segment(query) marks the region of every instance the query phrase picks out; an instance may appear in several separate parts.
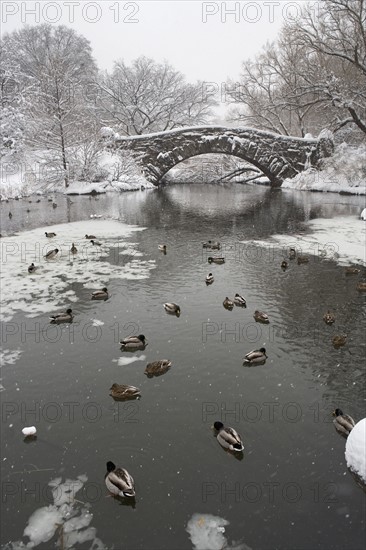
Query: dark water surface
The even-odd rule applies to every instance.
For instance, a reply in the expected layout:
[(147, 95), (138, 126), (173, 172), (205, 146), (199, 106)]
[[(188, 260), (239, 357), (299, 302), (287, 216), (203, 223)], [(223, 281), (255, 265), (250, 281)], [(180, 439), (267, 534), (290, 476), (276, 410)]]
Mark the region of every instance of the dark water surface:
[[(156, 266), (145, 280), (112, 279), (108, 286), (112, 298), (103, 303), (92, 302), (80, 283), (72, 286), (80, 300), (75, 305), (80, 323), (71, 338), (69, 326), (62, 327), (62, 337), (55, 342), (16, 335), (8, 337), (2, 348), (23, 350), (16, 364), (2, 367), (3, 401), (2, 436), (2, 542), (20, 540), (30, 514), (51, 502), (45, 488), (50, 480), (59, 476), (71, 479), (86, 473), (88, 491), (79, 491), (78, 500), (91, 503), (92, 525), (107, 549), (192, 549), (185, 526), (195, 512), (218, 515), (230, 521), (225, 533), (229, 541), (242, 541), (254, 550), (364, 549), (365, 539), (365, 494), (347, 470), (344, 456), (345, 440), (337, 434), (332, 424), (331, 410), (339, 406), (357, 421), (365, 416), (365, 296), (355, 290), (357, 278), (347, 277), (335, 261), (312, 256), (308, 265), (291, 265), (285, 273), (280, 268), (282, 253), (271, 246), (250, 248), (250, 239), (265, 239), (276, 233), (294, 234), (305, 230), (303, 222), (312, 218), (359, 214), (363, 204), (360, 198), (327, 194), (287, 193), (257, 187), (175, 186), (157, 191), (106, 195), (91, 200), (87, 197), (56, 197), (57, 209), (44, 199), (38, 204), (24, 200), (1, 203), (2, 235), (48, 225), (88, 219), (92, 213), (148, 228), (130, 238), (147, 259), (155, 260)], [(108, 497), (103, 481), (107, 459), (128, 469), (136, 481), (136, 506)], [(240, 460), (221, 449), (210, 428), (216, 419), (236, 428), (243, 437), (245, 450)], [(115, 359), (132, 355), (120, 352), (118, 340), (132, 333), (144, 333), (149, 343), (143, 352), (147, 359), (119, 367)], [(116, 404), (108, 394), (112, 382), (131, 384), (141, 388), (142, 400)], [(208, 239), (221, 240), (226, 264), (209, 266), (201, 242)], [(174, 365), (163, 377), (148, 379), (143, 372), (148, 361), (169, 357)], [(244, 354), (265, 345), (269, 357), (265, 365), (248, 368), (242, 365)], [(244, 295), (249, 306), (228, 311), (221, 306), (225, 296), (233, 297), (236, 292)], [(21, 427), (36, 424), (39, 438), (29, 444), (23, 442)], [(347, 346), (336, 351), (331, 344), (331, 336), (344, 330), (349, 336)], [(102, 320), (105, 324), (86, 336), (82, 331), (82, 318)], [(183, 311), (179, 319), (165, 314), (162, 304), (166, 301), (177, 302)], [(269, 326), (254, 323), (253, 310), (262, 309), (271, 317)], [(321, 317), (329, 309), (336, 312), (337, 322), (330, 328)], [(207, 288), (203, 280), (210, 270), (215, 275), (215, 283)], [(44, 325), (49, 322), (46, 313), (30, 320)], [(157, 245), (167, 244), (167, 256), (159, 252)], [(53, 541), (39, 545), (40, 550), (53, 548)], [(24, 320), (21, 312), (12, 321), (19, 324)], [(90, 548), (89, 542), (74, 548)]]

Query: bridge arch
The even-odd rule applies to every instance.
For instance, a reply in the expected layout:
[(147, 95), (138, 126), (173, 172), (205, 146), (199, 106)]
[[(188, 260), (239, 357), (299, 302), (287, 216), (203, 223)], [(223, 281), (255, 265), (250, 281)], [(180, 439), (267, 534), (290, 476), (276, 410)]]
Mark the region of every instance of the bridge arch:
[(233, 128), (213, 126), (199, 126), (137, 136), (115, 139), (115, 147), (131, 151), (136, 159), (141, 165), (146, 178), (157, 185), (166, 173), (175, 166), (183, 161), (199, 155), (216, 153), (234, 156), (255, 166), (268, 178), (273, 186), (280, 186), (284, 179), (292, 177), (303, 170), (309, 165), (316, 167), (321, 158), (332, 154), (334, 146), (331, 134), (326, 132), (321, 133), (318, 138), (301, 138), (286, 136), (249, 128)]

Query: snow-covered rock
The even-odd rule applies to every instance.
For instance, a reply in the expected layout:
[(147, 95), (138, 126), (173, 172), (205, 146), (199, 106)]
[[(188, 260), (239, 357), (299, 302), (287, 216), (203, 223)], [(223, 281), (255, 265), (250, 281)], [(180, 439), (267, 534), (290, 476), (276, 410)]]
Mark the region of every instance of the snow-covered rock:
[(345, 451), (345, 456), (348, 467), (359, 476), (366, 484), (366, 418), (364, 418), (355, 425), (347, 439)]

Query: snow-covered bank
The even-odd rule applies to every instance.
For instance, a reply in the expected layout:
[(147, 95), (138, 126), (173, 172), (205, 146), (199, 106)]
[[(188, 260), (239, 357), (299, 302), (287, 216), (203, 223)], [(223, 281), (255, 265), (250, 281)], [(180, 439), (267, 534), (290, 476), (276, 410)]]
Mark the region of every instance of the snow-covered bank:
[(110, 182), (106, 181), (90, 183), (86, 182), (72, 182), (66, 190), (64, 190), (64, 194), (69, 195), (98, 194), (109, 192), (118, 192), (135, 191), (149, 189), (157, 189), (154, 185), (143, 178), (140, 179), (143, 181), (132, 181), (128, 182), (114, 181)]
[(349, 435), (346, 443), (345, 454), (347, 466), (361, 478), (366, 485), (366, 417), (357, 423)]
[(320, 191), (366, 195), (366, 146), (355, 148), (343, 143), (336, 148), (333, 156), (322, 160), (322, 169), (318, 170), (311, 168), (300, 173), (293, 178), (285, 180), (282, 185), (282, 189), (292, 189), (310, 191)]
[(272, 236), (266, 241), (252, 241), (252, 243), (268, 247), (269, 243), (277, 248), (283, 250), (284, 256), (287, 256), (288, 250), (291, 247), (295, 248), (299, 254), (309, 254), (323, 258), (333, 260), (342, 265), (347, 265), (351, 263), (366, 265), (365, 228), (365, 221), (351, 216), (340, 216), (330, 219), (317, 219), (306, 222), (306, 226), (312, 231), (307, 234), (289, 235), (281, 234)]
[(69, 195), (76, 194), (96, 194), (110, 192), (122, 192), (157, 188), (143, 176), (139, 167), (128, 153), (123, 154), (109, 151), (102, 151), (99, 155), (95, 166), (92, 171), (93, 175), (89, 180), (72, 179), (70, 176), (69, 186), (65, 188), (63, 174), (48, 157), (46, 152), (37, 151), (27, 154), (20, 160), (3, 158), (0, 175), (0, 200), (27, 197), (33, 194), (61, 193)]

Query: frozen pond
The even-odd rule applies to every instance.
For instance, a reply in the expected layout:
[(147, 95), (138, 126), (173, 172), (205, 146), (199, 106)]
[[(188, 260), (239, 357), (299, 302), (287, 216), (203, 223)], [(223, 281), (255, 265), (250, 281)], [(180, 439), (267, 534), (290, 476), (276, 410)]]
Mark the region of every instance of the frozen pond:
[[(210, 524), (219, 531), (211, 546), (258, 550), (363, 549), (365, 537), (365, 494), (348, 472), (344, 455), (345, 440), (334, 430), (332, 412), (337, 406), (357, 421), (365, 416), (365, 339), (366, 295), (355, 288), (365, 274), (363, 250), (366, 224), (357, 218), (364, 207), (364, 198), (243, 186), (184, 185), (152, 191), (89, 197), (56, 197), (57, 209), (43, 197), (1, 203), (2, 331), (2, 543), (33, 540), (40, 550), (51, 550), (63, 535), (65, 548), (96, 549), (182, 550), (202, 547), (210, 537)], [(127, 469), (136, 480), (135, 502), (109, 497), (104, 482), (107, 460)], [(210, 427), (217, 420), (236, 428), (243, 438), (245, 451), (237, 457), (221, 448)], [(113, 382), (139, 387), (142, 399), (116, 403), (108, 394)], [(119, 340), (133, 334), (145, 334), (148, 346), (133, 354), (120, 351)], [(170, 358), (173, 367), (161, 377), (148, 378), (144, 373), (147, 362)], [(286, 248), (293, 244), (310, 258), (304, 266), (290, 260), (286, 272), (280, 269)], [(268, 351), (266, 364), (248, 368), (242, 364), (245, 353), (263, 346)], [(202, 241), (220, 240), (225, 265), (208, 264), (207, 256), (219, 254), (202, 249)], [(72, 325), (50, 325), (49, 316), (70, 307), (75, 315)], [(239, 293), (246, 298), (247, 308), (223, 309), (223, 299)], [(181, 305), (180, 318), (165, 314), (162, 303), (169, 301)], [(91, 291), (107, 286), (110, 295), (108, 301), (91, 301)], [(332, 346), (332, 335), (347, 333), (347, 344), (338, 350)], [(37, 426), (37, 439), (25, 441), (21, 431), (24, 426)], [(254, 323), (253, 312), (257, 309), (269, 314), (269, 325)], [(66, 501), (65, 480), (73, 482), (77, 501)], [(336, 314), (336, 322), (330, 327), (321, 319), (328, 309)], [(56, 246), (61, 251), (56, 259), (47, 262), (42, 256)], [(48, 541), (31, 529), (37, 519), (44, 527)], [(361, 274), (346, 276), (344, 266), (354, 262)], [(103, 246), (93, 246), (84, 235), (94, 234)], [(205, 286), (205, 276), (212, 271), (215, 283)], [(32, 261), (40, 268), (29, 276), (27, 269)], [(159, 244), (167, 244), (166, 256), (157, 249)], [(54, 239), (47, 239), (44, 232), (55, 231)], [(73, 242), (79, 253), (69, 254)], [(74, 520), (64, 524), (63, 513)]]

